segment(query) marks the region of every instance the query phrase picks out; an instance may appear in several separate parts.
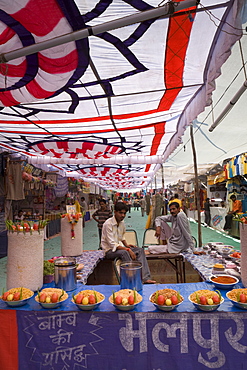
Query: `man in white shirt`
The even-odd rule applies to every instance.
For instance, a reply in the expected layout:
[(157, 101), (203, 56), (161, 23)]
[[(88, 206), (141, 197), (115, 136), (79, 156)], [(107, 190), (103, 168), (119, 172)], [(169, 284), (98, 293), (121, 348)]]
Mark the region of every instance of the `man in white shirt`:
[(150, 272), (148, 264), (146, 258), (145, 254), (144, 249), (138, 247), (127, 243), (124, 236), (126, 230), (124, 222), (124, 219), (128, 210), (128, 206), (122, 202), (116, 202), (114, 209), (114, 216), (106, 220), (103, 225), (101, 243), (101, 247), (105, 253), (105, 258), (114, 260), (118, 256), (123, 262), (127, 262), (132, 260), (136, 260), (142, 263), (142, 275), (143, 283), (147, 283), (149, 284), (156, 283), (156, 281), (150, 279)]

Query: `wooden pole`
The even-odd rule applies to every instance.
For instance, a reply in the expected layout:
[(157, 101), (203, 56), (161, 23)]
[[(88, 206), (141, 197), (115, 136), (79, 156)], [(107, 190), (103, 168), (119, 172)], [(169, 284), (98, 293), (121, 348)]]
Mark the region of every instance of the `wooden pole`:
[(46, 189), (44, 184), (43, 186), (43, 218), (45, 221), (46, 217)]
[(197, 161), (195, 145), (194, 141), (193, 130), (193, 126), (191, 123), (190, 129), (190, 133), (192, 149), (194, 166), (195, 180), (195, 195), (196, 207), (198, 214), (198, 244), (199, 248), (202, 247), (202, 243), (201, 226), (201, 215), (200, 200), (199, 191), (198, 180)]
[(164, 198), (165, 191), (164, 190), (164, 171), (163, 164), (161, 164), (161, 168), (162, 180), (162, 196), (163, 204), (162, 211), (162, 215), (166, 215), (167, 214), (166, 210), (166, 206)]

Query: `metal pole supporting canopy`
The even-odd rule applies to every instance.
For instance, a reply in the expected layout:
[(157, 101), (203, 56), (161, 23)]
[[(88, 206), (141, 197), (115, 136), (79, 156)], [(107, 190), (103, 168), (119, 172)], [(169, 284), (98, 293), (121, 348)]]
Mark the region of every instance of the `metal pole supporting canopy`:
[(223, 111), (211, 126), (210, 125), (209, 131), (212, 132), (220, 123), (227, 115), (233, 107), (237, 102), (244, 92), (246, 91), (247, 87), (247, 79), (244, 83), (231, 100), (227, 105)]
[(142, 22), (151, 19), (163, 17), (167, 16), (168, 17), (176, 12), (193, 7), (197, 5), (199, 1), (197, 0), (187, 0), (180, 2), (174, 2), (170, 1), (162, 6), (149, 10), (141, 12), (98, 25), (90, 27), (67, 34), (63, 35), (32, 45), (6, 53), (0, 54), (0, 64), (28, 55), (36, 53), (40, 51), (64, 44), (108, 31), (116, 29), (133, 24)]

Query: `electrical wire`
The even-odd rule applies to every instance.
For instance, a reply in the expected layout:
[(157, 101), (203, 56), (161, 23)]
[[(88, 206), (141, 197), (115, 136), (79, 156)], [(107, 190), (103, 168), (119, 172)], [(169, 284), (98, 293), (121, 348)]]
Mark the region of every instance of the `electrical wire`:
[[(226, 24), (234, 30), (239, 31), (246, 31), (246, 28), (239, 28), (235, 27), (229, 23), (225, 21), (223, 21), (216, 16), (209, 10), (200, 3), (199, 2), (199, 6), (204, 10), (207, 15), (208, 13), (209, 18), (218, 29), (219, 27), (215, 22), (213, 19), (214, 18), (221, 23)], [(239, 33), (237, 34), (229, 32), (221, 28), (221, 32), (223, 32), (227, 34), (235, 36), (239, 36)]]

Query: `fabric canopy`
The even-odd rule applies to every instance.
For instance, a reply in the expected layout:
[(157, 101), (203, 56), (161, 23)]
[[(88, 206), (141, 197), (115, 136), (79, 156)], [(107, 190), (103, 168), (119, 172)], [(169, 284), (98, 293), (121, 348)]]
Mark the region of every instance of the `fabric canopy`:
[(63, 176), (79, 176), (106, 189), (146, 187), (160, 167), (180, 144), (186, 128), (204, 109), (209, 102), (219, 70), (230, 54), (230, 48), (242, 36), (241, 15), (245, 0), (210, 0), (177, 12), (175, 2), (175, 11), (171, 17), (164, 16), (93, 35), (93, 27), (108, 22), (152, 9), (164, 5), (158, 0), (89, 0), (48, 0), (1, 0), (0, 25), (0, 45), (3, 61), (8, 52), (58, 37), (82, 29), (89, 28), (91, 36), (43, 50), (1, 64), (0, 77), (0, 146), (3, 151), (15, 152), (27, 158), (33, 164), (49, 165)]
[[(197, 155), (198, 171), (202, 174), (204, 167), (204, 174), (217, 164), (222, 168), (223, 163), (236, 156), (239, 157), (243, 152), (247, 159), (246, 132), (246, 118), (247, 114), (246, 95), (246, 90), (241, 96), (235, 105), (231, 105), (232, 108), (219, 125), (211, 133), (209, 129), (233, 99), (238, 93), (246, 81), (247, 47), (246, 29), (245, 34), (233, 47), (230, 56), (221, 69), (221, 75), (217, 78), (215, 90), (212, 95), (211, 103), (193, 122), (193, 127), (194, 137)], [(183, 139), (183, 143), (171, 154), (166, 162), (163, 166), (163, 176), (166, 187), (169, 184), (175, 184), (180, 180), (189, 180), (194, 178), (194, 171), (192, 150), (191, 145), (190, 130), (186, 130)], [(161, 169), (156, 176), (157, 187), (161, 187), (162, 181)], [(247, 11), (243, 20), (247, 22)], [(246, 174), (245, 166), (241, 174)], [(246, 23), (241, 27), (245, 29)]]

